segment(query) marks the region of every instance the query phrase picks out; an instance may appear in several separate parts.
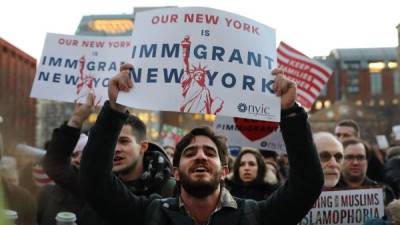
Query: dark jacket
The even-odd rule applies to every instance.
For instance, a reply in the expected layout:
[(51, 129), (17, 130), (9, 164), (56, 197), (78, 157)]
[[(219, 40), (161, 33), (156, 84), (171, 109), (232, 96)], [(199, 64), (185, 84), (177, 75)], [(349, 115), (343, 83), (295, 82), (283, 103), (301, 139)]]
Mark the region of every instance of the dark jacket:
[(56, 224), (55, 218), (57, 213), (63, 211), (76, 213), (77, 217), (81, 211), (84, 206), (85, 208), (85, 202), (80, 198), (68, 191), (62, 188), (58, 185), (45, 185), (38, 193), (37, 200), (38, 204), (37, 219), (39, 225), (52, 225)]
[(385, 182), (392, 188), (396, 195), (396, 199), (400, 197), (400, 158), (392, 158), (386, 162), (384, 166)]
[(267, 199), (279, 186), (278, 184), (274, 185), (272, 185), (266, 182), (257, 182), (251, 183), (246, 185), (241, 182), (238, 182), (234, 180), (227, 179), (226, 181), (226, 185), (231, 194), (236, 197), (240, 198), (258, 200), (256, 201)]
[[(87, 225), (91, 224), (96, 225), (107, 224), (105, 220), (98, 215), (89, 204), (85, 201), (80, 187), (79, 174), (79, 170), (70, 164), (70, 157), (79, 138), (80, 134), (80, 129), (74, 128), (63, 124), (61, 127), (54, 130), (51, 142), (49, 149), (44, 158), (43, 165), (46, 172), (56, 183), (60, 187), (51, 188), (43, 193), (40, 199), (38, 214), (38, 219), (39, 225), (55, 224), (55, 217), (59, 209), (68, 208), (77, 215), (77, 223), (80, 225)], [(129, 191), (138, 195), (149, 195), (157, 192), (160, 196), (168, 197), (173, 195), (175, 184), (175, 180), (171, 178), (171, 168), (167, 169), (164, 167), (160, 168), (153, 165), (158, 157), (165, 157), (149, 149), (144, 156), (144, 168), (147, 175), (137, 180), (124, 182), (120, 181)], [(164, 176), (162, 180), (153, 178), (160, 171)]]
[[(111, 171), (115, 144), (123, 123), (128, 115), (111, 109), (107, 101), (101, 111), (95, 124), (90, 133), (89, 139), (81, 160), (81, 182), (86, 198), (100, 215), (116, 224), (149, 224), (153, 225), (164, 224), (188, 225), (194, 222), (184, 209), (177, 207), (178, 203), (177, 198), (159, 199), (137, 196), (130, 192), (116, 177)], [(319, 160), (308, 123), (306, 114), (304, 111), (296, 116), (282, 119), (281, 127), (289, 156), (290, 169), (289, 180), (266, 200), (257, 202), (248, 200), (235, 199), (238, 205), (237, 209), (230, 207), (224, 207), (211, 217), (209, 225), (224, 224), (296, 224), (306, 215), (321, 192), (324, 180)]]

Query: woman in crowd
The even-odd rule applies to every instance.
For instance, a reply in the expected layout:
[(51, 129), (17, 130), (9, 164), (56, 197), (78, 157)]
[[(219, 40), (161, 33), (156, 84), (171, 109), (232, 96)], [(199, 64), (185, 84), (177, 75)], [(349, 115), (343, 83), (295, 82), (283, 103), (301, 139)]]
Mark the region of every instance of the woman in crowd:
[(246, 148), (241, 150), (241, 151), (235, 160), (233, 167), (233, 175), (228, 178), (226, 182), (228, 188), (233, 196), (243, 198), (258, 200), (262, 200), (267, 198), (278, 186), (278, 184), (271, 184), (267, 182), (266, 175), (266, 167), (264, 163), (262, 155), (255, 149)]

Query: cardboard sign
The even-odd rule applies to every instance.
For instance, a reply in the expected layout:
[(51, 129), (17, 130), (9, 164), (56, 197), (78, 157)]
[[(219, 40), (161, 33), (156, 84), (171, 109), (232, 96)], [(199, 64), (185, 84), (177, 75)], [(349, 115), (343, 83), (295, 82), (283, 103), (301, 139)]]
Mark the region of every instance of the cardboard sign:
[(379, 149), (385, 149), (389, 147), (389, 144), (387, 139), (385, 135), (376, 135), (376, 140), (379, 147)]
[(262, 120), (280, 121), (280, 100), (272, 91), (273, 78), (270, 73), (276, 65), (275, 31), (268, 27), (253, 20), (230, 13), (209, 8), (188, 7), (186, 8), (168, 8), (137, 13), (135, 20), (135, 28), (133, 32), (133, 47), (130, 61), (136, 66), (131, 73), (131, 77), (134, 83), (134, 88), (128, 93), (119, 93), (118, 102), (128, 106), (152, 110), (160, 110), (193, 113), (215, 114)]
[(373, 218), (380, 218), (384, 215), (383, 188), (372, 188), (370, 189), (355, 189), (347, 190), (327, 191), (323, 191), (317, 201), (315, 202), (313, 207), (299, 225), (329, 224), (330, 225), (362, 225), (367, 220)]
[(400, 140), (400, 125), (396, 125), (392, 127), (392, 131), (394, 135), (394, 139), (396, 140)]
[(86, 102), (86, 96), (90, 93), (95, 94), (95, 105), (101, 104), (108, 99), (107, 89), (109, 79), (119, 72), (119, 67), (130, 54), (132, 46), (130, 37), (106, 37), (78, 36), (55, 34), (49, 33), (46, 37), (45, 43), (41, 58), (38, 62), (37, 70), (30, 96), (32, 97), (69, 102)]
[(280, 154), (286, 153), (286, 149), (281, 132), (280, 133), (279, 123), (266, 121), (260, 121), (240, 118), (224, 117), (218, 115), (214, 123), (214, 129), (217, 134), (223, 135), (227, 137), (227, 141), (229, 146), (253, 147), (262, 150), (267, 150), (276, 152)]

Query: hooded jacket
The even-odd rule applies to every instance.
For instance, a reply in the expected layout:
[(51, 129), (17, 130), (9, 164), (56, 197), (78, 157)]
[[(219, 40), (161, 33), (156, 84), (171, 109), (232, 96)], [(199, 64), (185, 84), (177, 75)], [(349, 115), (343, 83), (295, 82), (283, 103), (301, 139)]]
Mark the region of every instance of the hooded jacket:
[[(79, 169), (70, 164), (70, 157), (79, 138), (80, 134), (80, 129), (69, 127), (66, 123), (60, 127), (55, 129), (53, 133), (51, 143), (49, 149), (44, 158), (43, 165), (46, 172), (56, 183), (60, 187), (46, 188), (41, 194), (38, 211), (39, 225), (55, 225), (55, 215), (62, 209), (68, 208), (77, 215), (77, 223), (80, 225), (96, 225), (107, 224), (104, 219), (100, 217), (84, 199), (79, 180)], [(123, 181), (118, 179), (120, 183), (126, 187), (128, 191), (138, 195), (143, 195), (158, 194), (164, 197), (168, 197), (172, 196), (175, 190), (175, 180), (171, 177), (172, 167), (162, 149), (155, 144), (151, 143), (144, 157), (144, 170), (142, 175), (138, 180), (130, 181)]]

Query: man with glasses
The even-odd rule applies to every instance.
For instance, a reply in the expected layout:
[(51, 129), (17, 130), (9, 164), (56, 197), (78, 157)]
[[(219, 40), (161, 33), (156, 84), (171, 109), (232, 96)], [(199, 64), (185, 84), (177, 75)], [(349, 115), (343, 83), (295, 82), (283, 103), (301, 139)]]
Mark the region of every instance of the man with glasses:
[(341, 184), (346, 187), (359, 188), (365, 185), (372, 185), (376, 184), (376, 182), (368, 178), (366, 174), (368, 166), (367, 155), (368, 152), (361, 140), (353, 138), (349, 138), (343, 142), (344, 154), (344, 160), (342, 168), (342, 174), (343, 178)]
[(354, 138), (348, 138), (343, 143), (344, 155), (344, 159), (342, 167), (342, 177), (338, 183), (337, 187), (350, 188), (360, 188), (367, 187), (384, 186), (384, 201), (386, 205), (388, 203), (395, 198), (395, 194), (391, 188), (385, 185), (379, 183), (371, 179), (367, 176), (368, 162), (369, 155), (368, 154), (368, 150), (366, 146), (362, 140)]
[(343, 160), (343, 146), (333, 134), (326, 132), (319, 132), (314, 134), (314, 140), (320, 160), (321, 166), (323, 170), (324, 176), (324, 189), (328, 189), (332, 188), (336, 186), (340, 178), (341, 168)]

